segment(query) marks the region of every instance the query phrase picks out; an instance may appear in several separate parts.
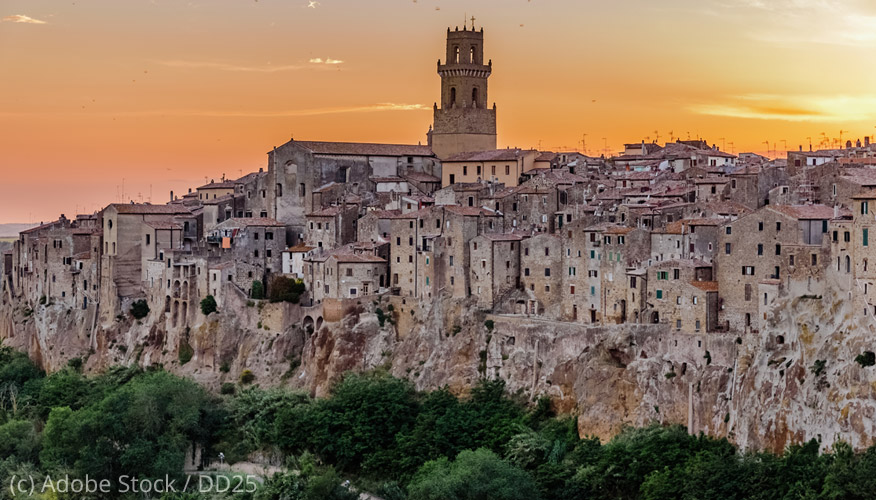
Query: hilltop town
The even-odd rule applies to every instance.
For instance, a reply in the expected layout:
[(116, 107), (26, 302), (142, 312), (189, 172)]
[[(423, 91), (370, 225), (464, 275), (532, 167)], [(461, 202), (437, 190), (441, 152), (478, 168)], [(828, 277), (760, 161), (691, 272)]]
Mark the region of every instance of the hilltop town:
[[(448, 28), (446, 53), (437, 67), (442, 89), (423, 145), (379, 144), (293, 140), (268, 150), (266, 167), (237, 179), (221, 178), (168, 197), (166, 203), (113, 203), (96, 213), (64, 217), (23, 232), (0, 260), (0, 336), (53, 369), (69, 358), (94, 356), (94, 369), (116, 362), (173, 364), (182, 345), (195, 351), (200, 378), (236, 376), (276, 350), (283, 370), (257, 372), (264, 384), (286, 382), (321, 388), (340, 369), (370, 368), (388, 362), (394, 373), (414, 378), (420, 386), (465, 386), (480, 376), (506, 376), (511, 388), (550, 395), (562, 411), (589, 413), (580, 426), (608, 434), (623, 424), (659, 419), (688, 424), (690, 429), (728, 435), (754, 446), (775, 446), (813, 436), (815, 426), (860, 436), (852, 444), (865, 446), (873, 436), (870, 420), (825, 410), (823, 401), (800, 400), (809, 410), (781, 410), (781, 401), (791, 394), (870, 388), (867, 376), (841, 374), (854, 369), (853, 357), (868, 352), (866, 342), (849, 337), (841, 354), (837, 342), (818, 342), (853, 324), (865, 333), (876, 326), (876, 257), (868, 238), (876, 219), (876, 144), (866, 137), (836, 149), (797, 148), (778, 160), (751, 153), (732, 154), (702, 138), (663, 143), (634, 140), (615, 155), (595, 157), (579, 152), (497, 148), (497, 105), (488, 101), (487, 82), (494, 67), (484, 54), (484, 30)], [(217, 315), (236, 321), (242, 333), (211, 344)], [(265, 333), (247, 349), (241, 348), (256, 322)], [(805, 376), (817, 360), (829, 361), (825, 375)], [(832, 329), (807, 313), (849, 324)], [(826, 415), (818, 423), (805, 417), (816, 410)], [(215, 300), (217, 314), (201, 304)], [(132, 320), (132, 307), (147, 311)]]

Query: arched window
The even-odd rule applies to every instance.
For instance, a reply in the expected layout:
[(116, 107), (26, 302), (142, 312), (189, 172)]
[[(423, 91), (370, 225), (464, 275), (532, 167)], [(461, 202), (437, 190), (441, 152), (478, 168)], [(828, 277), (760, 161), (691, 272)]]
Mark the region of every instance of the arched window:
[(845, 257), (845, 263), (846, 273), (850, 273), (851, 269), (851, 261), (849, 256), (847, 254)]
[(477, 109), (478, 105), (478, 99), (479, 95), (477, 86), (472, 89), (472, 107)]
[(456, 98), (456, 89), (457, 88), (453, 87), (450, 90), (450, 103), (451, 107), (455, 106)]
[(476, 46), (472, 46), (470, 49), (470, 63), (474, 64), (476, 62), (475, 60), (476, 50)]
[(454, 61), (455, 63), (459, 63), (460, 61), (460, 50), (458, 46), (454, 47)]

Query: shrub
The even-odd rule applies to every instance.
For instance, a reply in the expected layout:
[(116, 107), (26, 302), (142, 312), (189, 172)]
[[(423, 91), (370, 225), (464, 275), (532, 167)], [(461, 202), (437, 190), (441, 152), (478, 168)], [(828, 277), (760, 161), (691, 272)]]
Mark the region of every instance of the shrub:
[(813, 365), (810, 369), (813, 374), (817, 377), (821, 375), (825, 368), (826, 364), (826, 360), (816, 360)]
[(224, 373), (228, 373), (230, 370), (230, 365), (228, 361), (223, 361), (220, 366), (220, 372)]
[(256, 379), (255, 375), (252, 371), (247, 369), (242, 371), (240, 375), (240, 382), (245, 385), (250, 384)]
[(218, 308), (215, 298), (211, 294), (202, 299), (200, 305), (201, 310), (204, 315), (208, 316), (212, 313), (216, 312)]
[(178, 351), (178, 357), (180, 365), (184, 365), (189, 362), (192, 358), (194, 354), (194, 350), (187, 340), (181, 339)]
[(138, 320), (142, 319), (146, 317), (150, 311), (147, 301), (145, 299), (141, 299), (134, 302), (131, 307), (130, 312), (133, 317)]
[(484, 324), (488, 331), (492, 332), (492, 331), (494, 327), (494, 321), (492, 320), (486, 320)]
[(261, 300), (265, 298), (265, 292), (264, 285), (261, 280), (256, 280), (252, 282), (251, 293), (251, 297), (257, 300)]
[(222, 384), (220, 389), (220, 393), (224, 395), (231, 395), (235, 394), (235, 386), (233, 383), (227, 382)]
[(305, 292), (306, 288), (303, 281), (281, 276), (275, 276), (270, 284), (268, 297), (271, 302), (288, 302), (296, 304), (300, 301), (300, 296)]
[(876, 365), (876, 354), (871, 351), (866, 351), (856, 356), (855, 361), (856, 362), (863, 367), (868, 367)]

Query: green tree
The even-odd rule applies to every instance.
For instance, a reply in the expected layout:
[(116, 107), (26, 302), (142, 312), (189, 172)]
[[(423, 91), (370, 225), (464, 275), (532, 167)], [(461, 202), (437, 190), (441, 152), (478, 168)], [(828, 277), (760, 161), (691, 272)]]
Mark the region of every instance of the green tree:
[(201, 310), (204, 315), (207, 316), (217, 311), (218, 307), (215, 299), (212, 295), (208, 295), (203, 299), (201, 300), (200, 305)]
[(138, 320), (145, 318), (149, 313), (150, 309), (146, 300), (145, 299), (141, 299), (132, 303), (130, 310), (131, 315)]
[(541, 498), (536, 485), (526, 472), (505, 462), (490, 450), (479, 449), (475, 451), (464, 450), (452, 462), (446, 458), (428, 462), (421, 467), (408, 487), (410, 500), (464, 500), (473, 499), (510, 500), (533, 500)]
[(252, 282), (251, 291), (251, 297), (256, 300), (261, 300), (265, 298), (265, 290), (264, 285), (261, 280), (256, 280)]

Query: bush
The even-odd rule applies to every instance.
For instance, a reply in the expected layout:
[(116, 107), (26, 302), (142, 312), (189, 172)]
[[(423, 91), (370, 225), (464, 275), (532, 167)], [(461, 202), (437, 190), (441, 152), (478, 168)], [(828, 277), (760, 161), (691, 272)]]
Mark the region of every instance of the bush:
[(220, 393), (224, 395), (231, 395), (235, 394), (235, 386), (233, 383), (227, 382), (222, 384), (220, 389)]
[(178, 357), (180, 365), (184, 365), (190, 361), (194, 355), (194, 351), (192, 347), (186, 339), (181, 339), (178, 350)]
[(251, 293), (251, 297), (256, 300), (261, 300), (265, 298), (265, 292), (264, 285), (261, 280), (256, 280), (252, 282)]
[(230, 370), (230, 365), (228, 361), (223, 361), (220, 366), (220, 372), (224, 373), (228, 373)]
[(142, 319), (146, 317), (150, 311), (147, 301), (145, 299), (141, 299), (134, 302), (131, 307), (130, 312), (133, 317), (138, 320)]
[(826, 360), (816, 360), (813, 365), (810, 369), (813, 374), (817, 377), (821, 375), (825, 368), (826, 364)]
[(256, 379), (255, 374), (250, 370), (246, 369), (241, 372), (240, 377), (240, 382), (245, 385), (250, 384)]
[(491, 451), (484, 449), (473, 451), (467, 450), (460, 453), (453, 462), (445, 458), (428, 462), (423, 465), (409, 486), (409, 500), (443, 500), (449, 498), (462, 500), (488, 498), (498, 500), (537, 500), (540, 495), (535, 483), (526, 472), (504, 461)]
[(300, 296), (305, 292), (306, 288), (303, 281), (290, 278), (283, 276), (277, 276), (272, 279), (270, 284), (268, 296), (271, 302), (288, 302), (297, 304), (300, 300)]
[(864, 367), (868, 367), (876, 365), (876, 354), (871, 351), (866, 351), (856, 356), (855, 360), (860, 366)]
[(486, 320), (484, 324), (488, 331), (492, 332), (492, 331), (494, 328), (494, 321), (492, 320)]
[(208, 316), (212, 313), (216, 312), (218, 308), (217, 303), (215, 299), (211, 294), (202, 299), (200, 305), (201, 310), (204, 315)]

